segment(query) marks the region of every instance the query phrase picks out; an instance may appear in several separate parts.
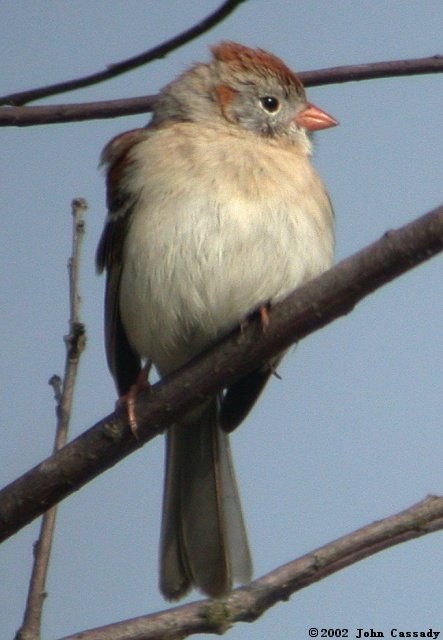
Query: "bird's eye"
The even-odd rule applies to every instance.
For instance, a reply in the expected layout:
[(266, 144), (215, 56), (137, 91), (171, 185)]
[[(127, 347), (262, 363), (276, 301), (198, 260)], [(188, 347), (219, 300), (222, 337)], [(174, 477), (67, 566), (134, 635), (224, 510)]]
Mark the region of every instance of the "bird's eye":
[(277, 112), (280, 108), (280, 103), (278, 99), (272, 96), (265, 96), (260, 98), (260, 104), (263, 109), (267, 112), (272, 114)]

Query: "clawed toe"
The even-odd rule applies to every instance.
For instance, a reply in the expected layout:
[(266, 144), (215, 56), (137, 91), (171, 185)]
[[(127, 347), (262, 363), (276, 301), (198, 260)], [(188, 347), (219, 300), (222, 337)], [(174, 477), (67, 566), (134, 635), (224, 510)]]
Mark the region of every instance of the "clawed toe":
[(130, 429), (134, 437), (137, 441), (139, 440), (138, 431), (138, 423), (135, 408), (137, 395), (143, 390), (150, 389), (151, 386), (149, 382), (149, 374), (151, 367), (151, 362), (148, 361), (140, 371), (134, 384), (130, 388), (128, 392), (120, 397), (117, 402), (118, 406), (126, 405), (127, 418)]

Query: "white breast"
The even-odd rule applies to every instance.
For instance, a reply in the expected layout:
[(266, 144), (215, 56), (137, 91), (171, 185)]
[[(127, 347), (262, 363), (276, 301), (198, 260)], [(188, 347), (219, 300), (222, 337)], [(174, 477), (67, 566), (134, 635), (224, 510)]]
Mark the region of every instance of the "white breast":
[(155, 132), (135, 148), (136, 169), (127, 176), (127, 187), (140, 193), (126, 241), (120, 295), (121, 316), (129, 339), (139, 354), (151, 360), (163, 374), (173, 370), (230, 330), (261, 304), (278, 300), (331, 265), (333, 254), (333, 221), (329, 200), (307, 157), (298, 155), (290, 148), (282, 150), (249, 134), (221, 143), (217, 130), (207, 130), (196, 139), (192, 124), (181, 124)]

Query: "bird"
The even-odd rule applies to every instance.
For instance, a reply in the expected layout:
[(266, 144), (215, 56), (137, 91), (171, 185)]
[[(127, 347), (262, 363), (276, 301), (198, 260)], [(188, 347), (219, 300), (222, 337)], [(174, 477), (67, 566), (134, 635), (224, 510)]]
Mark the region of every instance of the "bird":
[[(262, 49), (225, 41), (211, 47), (211, 61), (195, 64), (159, 91), (148, 125), (116, 135), (105, 147), (100, 158), (106, 173), (108, 213), (96, 253), (97, 272), (106, 271), (105, 300), (105, 345), (108, 365), (120, 397), (124, 399), (136, 387), (145, 367), (154, 366), (161, 378), (175, 371), (258, 312), (266, 325), (268, 308), (297, 288), (328, 269), (334, 261), (334, 215), (329, 194), (311, 162), (313, 132), (339, 124), (332, 116), (309, 102), (299, 77), (278, 57)], [(248, 584), (252, 575), (252, 561), (230, 449), (229, 435), (248, 415), (283, 353), (201, 404), (167, 431), (164, 491), (160, 539), (159, 588), (166, 600), (177, 600), (194, 588), (212, 599), (226, 596), (236, 584)]]

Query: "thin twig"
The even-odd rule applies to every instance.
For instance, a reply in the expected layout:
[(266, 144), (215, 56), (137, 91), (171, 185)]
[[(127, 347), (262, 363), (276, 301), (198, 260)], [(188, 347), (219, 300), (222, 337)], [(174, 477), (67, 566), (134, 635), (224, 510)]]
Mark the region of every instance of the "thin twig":
[(217, 10), (189, 29), (157, 46), (129, 59), (109, 65), (105, 70), (83, 77), (51, 85), (15, 93), (0, 97), (0, 105), (13, 105), (17, 106), (50, 96), (97, 84), (137, 68), (152, 61), (163, 57), (209, 30), (219, 23), (237, 8), (244, 0), (226, 0)]
[[(84, 214), (87, 207), (84, 199), (77, 199), (72, 202), (73, 227), (72, 238), (72, 253), (68, 263), (69, 281), (70, 315), (69, 323), (70, 329), (69, 334), (64, 338), (66, 346), (65, 370), (63, 382), (59, 376), (53, 374), (48, 383), (53, 387), (56, 404), (57, 421), (53, 452), (57, 452), (66, 444), (73, 399), (73, 394), (80, 356), (84, 348), (85, 342), (85, 333), (84, 328), (80, 321), (79, 266), (82, 242), (84, 235)], [(44, 600), (46, 596), (45, 587), (56, 519), (57, 506), (54, 506), (43, 515), (39, 536), (34, 546), (34, 562), (29, 587), (27, 601), (22, 624), (16, 635), (16, 640), (39, 640), (40, 636), (42, 612)]]
[(152, 111), (157, 96), (153, 95), (133, 98), (85, 103), (53, 105), (32, 107), (6, 107), (0, 108), (0, 126), (29, 126), (83, 121), (87, 120), (113, 118), (123, 115), (135, 115)]
[(51, 506), (73, 492), (163, 431), (170, 424), (178, 420), (209, 396), (230, 385), (294, 343), (337, 318), (350, 312), (357, 303), (378, 288), (443, 250), (443, 205), (399, 229), (387, 232), (381, 239), (340, 263), (321, 276), (301, 287), (282, 302), (274, 305), (269, 312), (270, 325), (267, 331), (263, 332), (259, 321), (252, 322), (241, 332), (235, 331), (219, 344), (150, 388), (149, 392), (138, 394), (136, 405), (139, 438), (135, 441), (127, 421), (127, 413), (123, 408), (106, 417), (54, 455), (0, 491), (0, 540), (6, 539)]
[[(126, 99), (111, 100), (86, 103), (52, 105), (32, 107), (10, 107), (0, 109), (0, 126), (28, 126), (110, 118), (151, 112), (155, 103), (156, 94)], [(306, 87), (374, 79), (443, 72), (443, 56), (438, 55), (426, 58), (351, 65), (303, 72), (298, 74)]]
[(388, 61), (341, 66), (304, 72), (299, 74), (302, 81), (306, 87), (364, 80), (427, 74), (440, 73), (443, 71), (443, 55), (438, 54), (424, 58)]
[(279, 601), (287, 601), (292, 594), (338, 571), (387, 548), (433, 532), (443, 529), (443, 497), (431, 496), (399, 513), (364, 527), (276, 569), (246, 586), (235, 590), (223, 600), (204, 600), (177, 607), (160, 612), (65, 636), (62, 640), (148, 640), (178, 640), (199, 633), (223, 634), (236, 622), (253, 622)]

